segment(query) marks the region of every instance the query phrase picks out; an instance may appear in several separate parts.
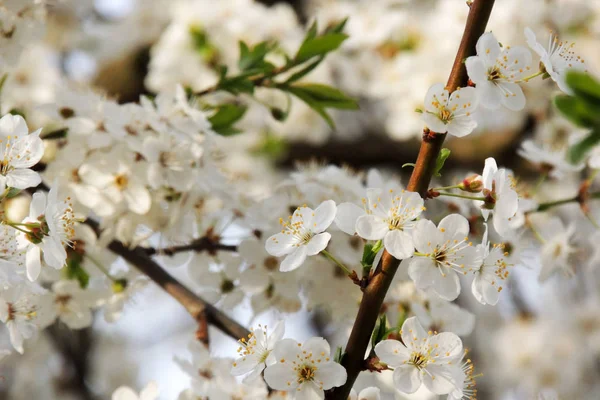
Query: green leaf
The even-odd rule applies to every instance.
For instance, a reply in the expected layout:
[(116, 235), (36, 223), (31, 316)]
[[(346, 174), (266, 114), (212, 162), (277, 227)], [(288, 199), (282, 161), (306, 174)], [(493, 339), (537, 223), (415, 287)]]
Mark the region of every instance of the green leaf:
[(231, 104), (225, 104), (217, 107), (217, 111), (209, 119), (210, 122), (214, 131), (224, 136), (230, 136), (241, 132), (232, 126), (243, 117), (247, 109), (247, 107), (243, 105)]
[(240, 58), (238, 62), (239, 69), (242, 71), (246, 71), (250, 69), (259, 69), (266, 74), (276, 68), (271, 64), (265, 61), (264, 59), (267, 54), (274, 49), (275, 45), (273, 43), (265, 42), (261, 42), (251, 49), (243, 42), (241, 40), (239, 44), (240, 48)]
[(348, 20), (348, 17), (346, 17), (338, 23), (326, 29), (326, 32), (337, 33), (342, 33)]
[(600, 109), (600, 82), (587, 73), (576, 71), (569, 71), (566, 76), (566, 84), (572, 89), (575, 96), (583, 99), (589, 106)]
[(300, 90), (304, 92), (320, 105), (325, 108), (348, 109), (354, 110), (359, 108), (358, 102), (354, 99), (348, 96), (341, 91), (333, 87), (322, 84), (307, 83), (305, 84), (298, 84), (291, 86), (296, 91)]
[(448, 157), (450, 156), (451, 152), (450, 150), (446, 148), (442, 148), (436, 160), (436, 166), (434, 172), (434, 176), (439, 177), (441, 176), (441, 171)]
[(339, 364), (341, 363), (343, 355), (343, 350), (342, 346), (338, 346), (336, 349), (334, 356), (334, 361)]
[(316, 56), (322, 56), (338, 48), (348, 37), (346, 34), (333, 32), (331, 33), (327, 33), (321, 36), (314, 37), (304, 41), (293, 59), (295, 63), (302, 63)]
[(589, 152), (593, 148), (600, 143), (600, 129), (596, 129), (591, 132), (583, 139), (569, 148), (567, 155), (568, 161), (574, 164), (577, 164), (583, 161), (585, 157)]
[(317, 58), (315, 61), (310, 63), (306, 66), (297, 72), (291, 75), (284, 83), (285, 84), (290, 84), (299, 80), (311, 72), (324, 60), (324, 56)]
[(563, 95), (557, 95), (554, 100), (554, 104), (563, 115), (577, 126), (582, 127), (593, 127), (600, 122), (600, 109), (595, 109), (589, 105), (586, 101), (579, 97)]
[(373, 265), (376, 256), (383, 246), (382, 240), (380, 240), (373, 244), (366, 243), (363, 250), (363, 256), (362, 254), (361, 264), (364, 270), (370, 270)]
[(67, 259), (66, 267), (64, 269), (64, 273), (66, 278), (72, 280), (77, 280), (81, 288), (84, 289), (88, 286), (89, 282), (90, 276), (85, 270), (82, 265), (83, 257), (81, 254), (74, 252), (70, 252), (69, 256)]
[(371, 342), (373, 348), (380, 342), (386, 338), (388, 334), (387, 321), (386, 315), (382, 314), (379, 319), (378, 323), (374, 329), (371, 338)]
[(10, 199), (15, 197), (19, 195), (22, 191), (22, 189), (18, 189), (13, 187), (11, 187), (5, 197), (6, 199)]

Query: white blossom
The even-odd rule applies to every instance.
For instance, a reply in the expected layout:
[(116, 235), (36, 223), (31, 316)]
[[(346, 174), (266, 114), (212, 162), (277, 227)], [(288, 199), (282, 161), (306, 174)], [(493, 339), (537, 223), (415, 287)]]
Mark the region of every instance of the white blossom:
[(419, 217), (424, 209), (423, 200), (418, 193), (401, 190), (397, 191), (393, 189), (367, 189), (367, 198), (362, 201), (366, 208), (366, 214), (359, 217), (356, 221), (356, 233), (361, 237), (368, 240), (383, 240), (384, 247), (390, 254), (399, 259), (410, 257), (414, 251), (413, 241), (410, 232), (415, 223), (415, 219)]
[(244, 379), (245, 382), (250, 382), (256, 379), (268, 365), (273, 365), (276, 361), (272, 354), (273, 348), (283, 337), (285, 330), (285, 325), (283, 321), (279, 321), (270, 335), (265, 325), (264, 329), (260, 324), (258, 328), (252, 330), (248, 338), (243, 338), (239, 339), (240, 345), (238, 349), (239, 357), (232, 363), (232, 375), (241, 375), (248, 374)]
[(424, 121), (430, 130), (437, 133), (447, 133), (452, 136), (461, 137), (468, 135), (476, 128), (477, 122), (470, 116), (476, 108), (478, 100), (475, 88), (468, 87), (457, 89), (450, 94), (441, 82), (432, 86), (428, 91), (425, 97), (423, 114), (422, 115)]
[(469, 228), (469, 223), (462, 215), (452, 214), (441, 220), (437, 227), (429, 220), (419, 220), (414, 228), (412, 241), (417, 251), (413, 257), (402, 262), (407, 267), (409, 275), (419, 289), (426, 289), (431, 287), (435, 293), (443, 299), (450, 301), (456, 299), (460, 292), (460, 283), (458, 273), (465, 274), (472, 272), (476, 269), (481, 261), (479, 254), (468, 238)]
[(453, 333), (445, 332), (438, 334), (427, 333), (419, 323), (416, 317), (411, 317), (404, 322), (401, 331), (402, 342), (395, 340), (383, 340), (375, 346), (375, 352), (381, 361), (394, 368), (393, 376), (395, 388), (403, 393), (415, 393), (423, 383), (431, 392), (440, 395), (450, 393), (461, 388), (465, 378), (464, 374), (458, 363), (463, 356), (463, 347), (460, 338)]
[(301, 344), (292, 339), (283, 339), (276, 344), (273, 353), (278, 363), (268, 366), (265, 370), (264, 376), (268, 385), (274, 389), (294, 393), (296, 399), (300, 400), (317, 399), (324, 399), (324, 390), (343, 385), (346, 381), (347, 375), (345, 369), (330, 358), (330, 347), (326, 340), (322, 338), (314, 337)]
[(481, 105), (487, 108), (496, 109), (502, 105), (511, 110), (517, 111), (523, 109), (526, 101), (523, 91), (517, 82), (530, 74), (532, 58), (530, 51), (526, 48), (519, 46), (511, 47), (507, 46), (503, 49), (492, 33), (488, 32), (483, 34), (478, 40), (476, 47), (477, 55), (469, 57), (465, 62), (469, 78), (475, 83)]
[(542, 45), (537, 39), (535, 33), (527, 26), (524, 31), (529, 47), (537, 53), (541, 58), (541, 64), (543, 64), (543, 72), (547, 73), (557, 84), (560, 89), (566, 93), (571, 94), (571, 90), (565, 83), (566, 73), (570, 70), (585, 70), (586, 68), (584, 61), (580, 56), (576, 55), (573, 49), (575, 43), (567, 41), (559, 41), (558, 36), (550, 35), (547, 48)]
[(324, 250), (329, 242), (331, 235), (325, 231), (331, 224), (335, 218), (336, 210), (335, 202), (329, 200), (320, 204), (314, 211), (308, 207), (298, 207), (288, 222), (281, 220), (283, 227), (282, 231), (268, 238), (266, 242), (266, 249), (269, 254), (277, 257), (286, 256), (280, 266), (280, 271), (290, 271), (295, 269), (303, 264), (307, 256), (315, 255)]
[(44, 153), (44, 147), (43, 142), (39, 137), (41, 129), (31, 133), (30, 134), (26, 123), (22, 116), (7, 114), (0, 118), (0, 143), (3, 149), (2, 161), (0, 167), (0, 190), (4, 190), (7, 187), (13, 187), (17, 189), (25, 189), (30, 187), (34, 187), (41, 183), (41, 178), (38, 173), (30, 169), (39, 162)]

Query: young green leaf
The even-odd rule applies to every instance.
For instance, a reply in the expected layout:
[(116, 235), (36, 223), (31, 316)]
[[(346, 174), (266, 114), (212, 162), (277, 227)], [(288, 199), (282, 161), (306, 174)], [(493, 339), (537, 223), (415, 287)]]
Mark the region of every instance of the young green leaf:
[(554, 103), (558, 110), (568, 119), (576, 125), (580, 127), (592, 127), (600, 123), (600, 107), (596, 108), (592, 107), (585, 101), (579, 97), (563, 95), (559, 95), (554, 98)]
[(386, 315), (382, 314), (379, 319), (377, 324), (372, 333), (371, 340), (372, 347), (374, 347), (380, 342), (386, 338), (388, 334), (387, 321)]
[(436, 162), (436, 166), (434, 172), (434, 176), (439, 177), (441, 176), (441, 171), (448, 157), (450, 156), (451, 152), (448, 148), (442, 148), (437, 158)]
[(577, 164), (583, 161), (585, 157), (589, 152), (589, 151), (600, 143), (600, 128), (598, 128), (589, 133), (585, 138), (570, 147), (567, 154), (569, 162), (573, 164)]
[(586, 102), (590, 106), (594, 108), (600, 109), (600, 82), (599, 82), (589, 74), (579, 71), (571, 71), (567, 73), (566, 80), (567, 85), (573, 90), (573, 94)]
[(338, 48), (348, 37), (346, 34), (340, 33), (328, 33), (304, 41), (294, 58), (294, 62), (298, 64), (317, 56), (322, 56)]
[(225, 104), (217, 107), (217, 111), (209, 119), (210, 122), (214, 131), (224, 136), (230, 136), (241, 132), (232, 126), (243, 117), (247, 109), (247, 107), (243, 105), (231, 104)]
[(67, 259), (66, 266), (64, 270), (65, 277), (68, 279), (77, 280), (81, 288), (84, 289), (88, 286), (89, 282), (90, 276), (85, 270), (82, 265), (83, 260), (83, 256), (72, 251)]

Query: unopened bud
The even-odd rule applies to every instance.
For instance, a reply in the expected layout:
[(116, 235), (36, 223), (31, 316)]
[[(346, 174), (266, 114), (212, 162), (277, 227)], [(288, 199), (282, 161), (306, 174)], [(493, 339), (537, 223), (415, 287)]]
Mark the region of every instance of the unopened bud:
[(480, 175), (473, 175), (464, 179), (459, 186), (461, 190), (472, 193), (480, 193), (483, 189), (483, 183), (482, 179)]

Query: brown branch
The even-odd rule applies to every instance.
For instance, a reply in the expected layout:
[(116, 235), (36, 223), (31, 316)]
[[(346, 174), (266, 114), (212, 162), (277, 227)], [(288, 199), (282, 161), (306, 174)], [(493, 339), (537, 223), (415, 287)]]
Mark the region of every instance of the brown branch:
[(143, 250), (148, 256), (155, 255), (162, 255), (171, 256), (178, 253), (190, 251), (199, 252), (207, 251), (210, 254), (214, 254), (218, 251), (237, 251), (237, 246), (233, 245), (226, 245), (221, 243), (217, 240), (214, 240), (208, 236), (204, 236), (195, 240), (190, 243), (185, 245), (175, 246), (159, 249), (150, 247), (146, 248), (144, 246)]
[[(366, 351), (383, 302), (400, 262), (385, 251), (382, 259), (364, 292), (357, 316), (348, 341), (342, 361), (342, 365), (347, 369), (347, 380), (345, 385), (334, 389), (327, 394), (327, 400), (344, 400), (348, 398), (351, 389), (358, 375), (363, 368)], [(475, 0), (471, 5), (464, 32), (447, 85), (448, 90), (452, 91), (459, 87), (467, 85), (468, 78), (464, 64), (464, 60), (475, 53), (475, 45), (480, 36), (484, 33), (494, 4), (494, 0)], [(428, 133), (423, 139), (415, 167), (411, 176), (407, 189), (425, 195), (434, 171), (435, 162), (442, 147), (445, 135)]]
[(128, 248), (118, 241), (112, 241), (108, 247), (111, 251), (120, 256), (133, 265), (157, 284), (182, 305), (195, 320), (199, 323), (203, 323), (204, 317), (208, 323), (213, 325), (224, 333), (237, 340), (248, 335), (249, 331), (214, 306), (195, 294), (165, 271), (162, 267), (150, 258), (146, 253), (144, 249), (139, 247), (131, 249)]
[[(169, 274), (147, 254), (148, 249), (140, 247), (129, 248), (119, 241), (114, 240), (108, 245), (108, 249), (121, 257), (131, 264), (157, 284), (183, 306), (192, 317), (200, 324), (207, 322), (231, 337), (236, 340), (246, 336), (250, 333), (246, 328), (239, 324), (217, 308), (200, 297), (195, 294)], [(95, 220), (88, 219), (84, 222), (94, 229), (97, 234), (99, 233), (99, 225)]]

